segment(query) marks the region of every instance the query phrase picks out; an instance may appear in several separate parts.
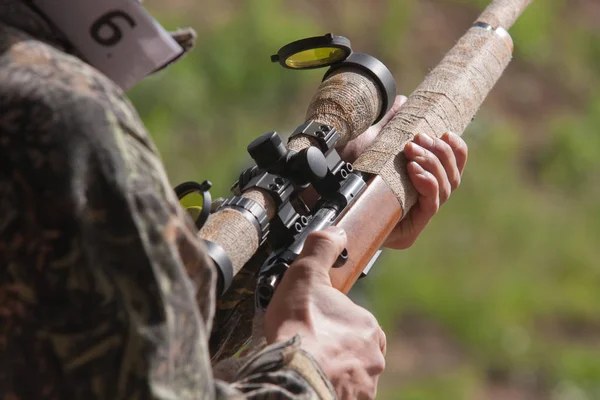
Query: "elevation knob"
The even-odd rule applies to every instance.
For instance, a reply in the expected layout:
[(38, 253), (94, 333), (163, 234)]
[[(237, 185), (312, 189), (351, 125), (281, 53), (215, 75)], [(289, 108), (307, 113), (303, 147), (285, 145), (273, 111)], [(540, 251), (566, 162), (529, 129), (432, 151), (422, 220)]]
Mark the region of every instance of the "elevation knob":
[(286, 156), (288, 151), (276, 131), (272, 131), (262, 135), (248, 145), (247, 150), (250, 155), (256, 163), (259, 168), (267, 170), (277, 165)]

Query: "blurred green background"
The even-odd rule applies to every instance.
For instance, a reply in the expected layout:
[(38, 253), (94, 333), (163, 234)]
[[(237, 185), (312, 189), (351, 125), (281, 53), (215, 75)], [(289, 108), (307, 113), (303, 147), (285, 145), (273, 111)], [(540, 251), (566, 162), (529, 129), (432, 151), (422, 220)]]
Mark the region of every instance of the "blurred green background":
[[(536, 0), (511, 32), (516, 45), (515, 59), (464, 136), (470, 147), (470, 157), (462, 185), (411, 249), (401, 252), (386, 251), (369, 278), (361, 281), (352, 295), (377, 315), (388, 335), (387, 370), (381, 380), (379, 399), (516, 399), (600, 399), (600, 2), (596, 0)], [(146, 0), (147, 8), (169, 29), (194, 26), (199, 37), (196, 50), (171, 68), (143, 82), (129, 93), (159, 147), (173, 185), (186, 180), (212, 180), (215, 195), (227, 196), (229, 187), (249, 161), (245, 149), (250, 140), (271, 129), (287, 134), (302, 122), (307, 105), (325, 71), (292, 72), (270, 63), (269, 56), (289, 41), (330, 32), (351, 38), (355, 50), (374, 54), (392, 69), (400, 92), (409, 95), (475, 19), (488, 0), (228, 0), (218, 1), (178, 0)]]

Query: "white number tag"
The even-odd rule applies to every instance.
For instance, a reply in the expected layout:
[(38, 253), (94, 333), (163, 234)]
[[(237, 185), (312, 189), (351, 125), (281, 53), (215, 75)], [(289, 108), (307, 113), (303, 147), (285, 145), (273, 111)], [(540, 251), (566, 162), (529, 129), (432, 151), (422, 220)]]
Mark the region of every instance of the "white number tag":
[(33, 0), (33, 2), (62, 32), (78, 51), (82, 54), (86, 61), (106, 75), (126, 90), (153, 72), (163, 67), (183, 54), (184, 50), (144, 9), (137, 0)]

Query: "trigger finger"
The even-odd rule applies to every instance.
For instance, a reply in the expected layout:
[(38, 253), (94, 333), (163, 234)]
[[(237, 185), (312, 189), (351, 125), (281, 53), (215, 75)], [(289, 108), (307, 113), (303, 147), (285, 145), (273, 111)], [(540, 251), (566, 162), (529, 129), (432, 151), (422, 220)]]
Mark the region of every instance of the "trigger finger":
[(300, 254), (289, 268), (307, 267), (315, 272), (327, 274), (339, 256), (346, 246), (347, 238), (344, 230), (335, 226), (322, 230), (313, 232), (308, 235), (306, 239), (302, 250)]

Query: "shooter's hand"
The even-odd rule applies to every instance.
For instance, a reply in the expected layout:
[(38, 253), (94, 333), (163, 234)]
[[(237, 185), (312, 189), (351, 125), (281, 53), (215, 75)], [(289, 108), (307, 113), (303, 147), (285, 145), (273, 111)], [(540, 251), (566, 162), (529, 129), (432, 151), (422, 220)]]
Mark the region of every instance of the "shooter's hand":
[(468, 154), (467, 144), (458, 136), (452, 133), (446, 133), (440, 138), (433, 138), (425, 134), (420, 134), (415, 137), (414, 141), (407, 144), (404, 151), (406, 157), (409, 162), (408, 167), (408, 174), (412, 183), (419, 195), (417, 203), (412, 207), (407, 215), (394, 229), (385, 243), (386, 247), (397, 249), (405, 249), (411, 246), (439, 209), (449, 198), (451, 194), (460, 184)]
[[(405, 249), (411, 246), (439, 209), (448, 199), (450, 195), (460, 184), (467, 159), (468, 151), (467, 145), (460, 136), (450, 133), (446, 133), (439, 139), (424, 134), (416, 136), (414, 140), (406, 145), (404, 152), (408, 162), (408, 173), (412, 183), (419, 195), (418, 201), (404, 218), (396, 227), (385, 242), (386, 247), (397, 249)], [(398, 96), (393, 106), (379, 123), (373, 126), (360, 136), (339, 149), (340, 154), (346, 161), (353, 162), (371, 143), (407, 100), (405, 96)]]
[(385, 336), (374, 316), (365, 309), (355, 304), (345, 295), (332, 287), (329, 275), (331, 267), (346, 245), (346, 236), (343, 230), (336, 226), (322, 231), (313, 232), (308, 236), (301, 254), (286, 272), (271, 301), (265, 315), (265, 330), (267, 341), (273, 343), (287, 340), (299, 333), (302, 338), (302, 347), (315, 358), (333, 385), (340, 399), (374, 399), (376, 392), (378, 377), (384, 371), (386, 342)]

